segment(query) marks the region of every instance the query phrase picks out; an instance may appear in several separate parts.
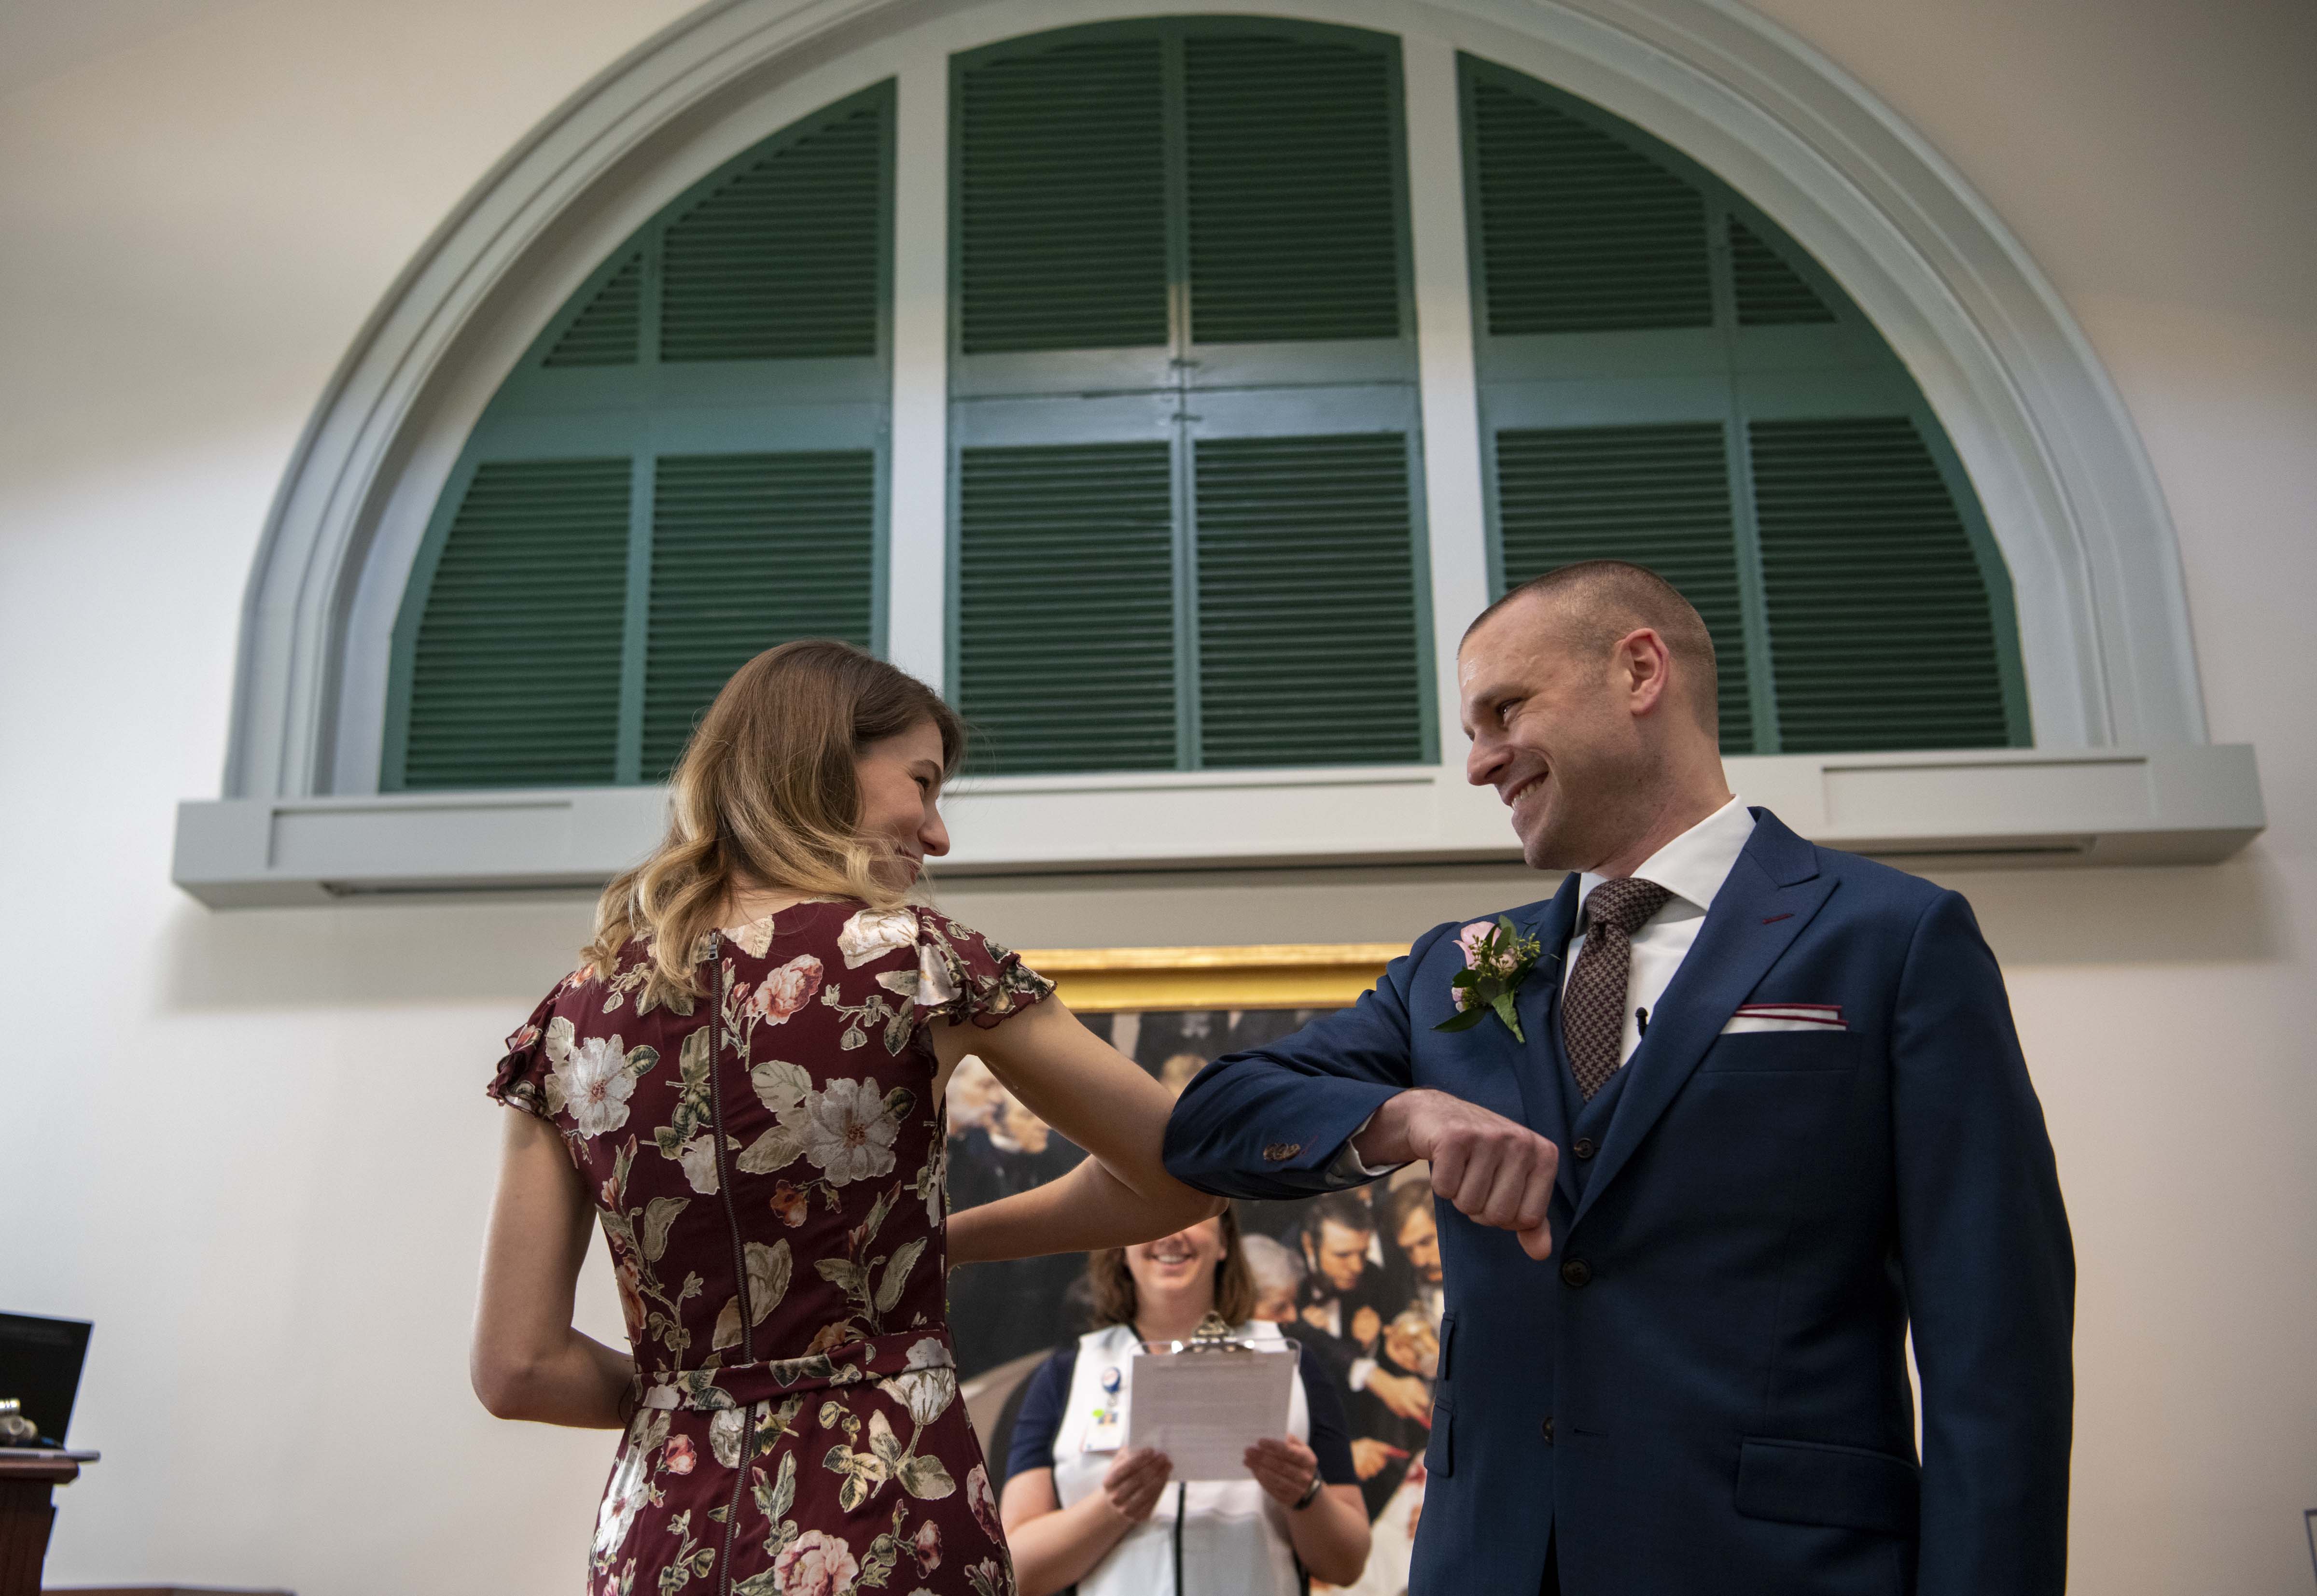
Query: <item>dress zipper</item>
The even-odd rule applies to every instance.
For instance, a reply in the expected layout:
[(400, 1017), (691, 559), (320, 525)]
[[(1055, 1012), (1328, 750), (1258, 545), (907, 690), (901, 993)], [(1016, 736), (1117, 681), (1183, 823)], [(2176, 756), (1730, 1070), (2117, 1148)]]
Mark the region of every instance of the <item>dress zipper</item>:
[[(710, 1075), (711, 1125), (720, 1196), (726, 1212), (731, 1238), (737, 1299), (740, 1319), (741, 1349), (744, 1362), (754, 1362), (753, 1318), (743, 1242), (732, 1193), (722, 1102), (725, 986), (720, 933), (711, 934), (711, 955), (716, 973), (711, 982), (713, 1009), (711, 1021), (713, 1048)], [(720, 1563), (719, 1587), (722, 1596), (729, 1596), (732, 1587), (732, 1553), (756, 1425), (754, 1406), (745, 1410), (738, 1462), (734, 1470), (734, 1489), (726, 1513), (724, 1543)]]
[(743, 1241), (732, 1194), (722, 1101), (721, 1078), (723, 1074), (724, 1036), (722, 1019), (726, 996), (720, 933), (711, 937), (711, 956), (715, 962), (712, 1061), (711, 1073), (711, 1123), (720, 1194), (728, 1217), (735, 1269), (736, 1291), (740, 1311), (741, 1351), (744, 1362), (756, 1362), (753, 1343), (753, 1320)]

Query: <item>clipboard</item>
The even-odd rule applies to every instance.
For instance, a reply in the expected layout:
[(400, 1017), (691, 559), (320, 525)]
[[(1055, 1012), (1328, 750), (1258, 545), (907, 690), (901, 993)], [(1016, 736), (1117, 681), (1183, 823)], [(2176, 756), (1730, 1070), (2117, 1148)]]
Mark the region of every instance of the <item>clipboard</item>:
[(1286, 1436), (1301, 1351), (1299, 1343), (1290, 1339), (1257, 1342), (1236, 1339), (1220, 1317), (1211, 1314), (1187, 1341), (1139, 1341), (1132, 1361), (1132, 1402), (1129, 1404), (1126, 1447), (1154, 1448), (1168, 1456), (1176, 1479), (1232, 1480), (1250, 1478), (1242, 1454), (1257, 1440)]

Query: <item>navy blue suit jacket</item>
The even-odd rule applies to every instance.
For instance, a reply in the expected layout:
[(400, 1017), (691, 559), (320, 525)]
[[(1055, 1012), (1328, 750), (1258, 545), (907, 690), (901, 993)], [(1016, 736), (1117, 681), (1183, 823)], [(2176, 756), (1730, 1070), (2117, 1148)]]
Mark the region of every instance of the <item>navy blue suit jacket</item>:
[[(1509, 1232), (1481, 1227), (1437, 1202), (1446, 1299), (1414, 1596), (1525, 1596), (1538, 1590), (1550, 1538), (1574, 1596), (2058, 1596), (2063, 1586), (2071, 1402), (2072, 1251), (2051, 1149), (1996, 964), (1963, 897), (1902, 873), (1805, 842), (1758, 808), (1756, 828), (1635, 1052), (1610, 1125), (1579, 1182), (1552, 1047), (1578, 883), (1510, 914), (1545, 950), (1516, 999), (1525, 1046), (1498, 1020), (1443, 1035), (1461, 955), (1451, 924), (1427, 933), (1355, 1005), (1271, 1045), (1217, 1060), (1185, 1089), (1167, 1134), (1167, 1164), (1180, 1179), (1218, 1195), (1288, 1199), (1346, 1183), (1328, 1168), (1348, 1137), (1397, 1090), (1434, 1087), (1525, 1124), (1562, 1147), (1550, 1262), (1530, 1261)], [(1839, 1004), (1847, 1030), (1722, 1034), (1735, 1009), (1745, 1003)], [(1920, 1466), (1903, 1342), (1910, 1325), (1924, 1392)]]

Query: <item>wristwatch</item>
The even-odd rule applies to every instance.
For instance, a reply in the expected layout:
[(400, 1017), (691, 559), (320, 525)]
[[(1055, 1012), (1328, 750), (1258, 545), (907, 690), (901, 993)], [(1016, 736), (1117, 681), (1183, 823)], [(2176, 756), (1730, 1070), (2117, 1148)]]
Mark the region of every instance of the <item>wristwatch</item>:
[(1318, 1497), (1322, 1487), (1322, 1481), (1316, 1470), (1312, 1480), (1293, 1505), (1293, 1511), (1301, 1511), (1311, 1505)]

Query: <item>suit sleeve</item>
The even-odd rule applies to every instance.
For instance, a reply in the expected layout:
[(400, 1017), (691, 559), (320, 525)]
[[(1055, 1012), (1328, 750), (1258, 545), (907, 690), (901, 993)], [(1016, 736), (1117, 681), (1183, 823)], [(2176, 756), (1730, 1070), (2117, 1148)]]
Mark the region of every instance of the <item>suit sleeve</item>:
[(1943, 892), (1918, 922), (1901, 982), (1893, 1030), (1893, 1103), (1900, 1251), (1922, 1389), (1923, 1457), (1919, 1596), (2060, 1596), (2065, 1585), (2067, 1502), (2071, 1435), (2074, 1259), (2052, 1148), (2017, 1039), (1999, 971), (1963, 897)]
[(1408, 984), (1431, 946), (1452, 927), (1429, 931), (1349, 1009), (1320, 1018), (1275, 1044), (1224, 1056), (1208, 1066), (1185, 1088), (1168, 1124), (1165, 1142), (1166, 1166), (1179, 1180), (1212, 1194), (1248, 1198), (1294, 1199), (1362, 1183), (1361, 1178), (1329, 1167), (1337, 1153), (1385, 1100), (1413, 1085)]

